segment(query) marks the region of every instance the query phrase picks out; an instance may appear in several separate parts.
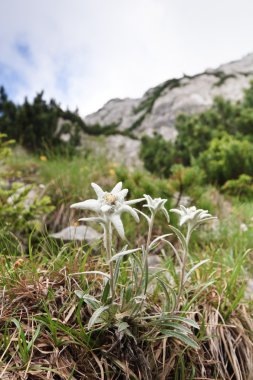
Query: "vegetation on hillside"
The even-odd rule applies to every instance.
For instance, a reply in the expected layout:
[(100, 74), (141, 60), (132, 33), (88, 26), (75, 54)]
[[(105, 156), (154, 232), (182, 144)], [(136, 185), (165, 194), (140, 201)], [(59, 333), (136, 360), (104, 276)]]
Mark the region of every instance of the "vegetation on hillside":
[[(247, 175), (253, 177), (253, 96), (253, 82), (250, 87), (245, 91), (244, 100), (235, 104), (222, 98), (216, 98), (211, 108), (199, 114), (191, 115), (182, 114), (178, 116), (176, 123), (176, 127), (178, 134), (174, 143), (165, 141), (162, 136), (144, 137), (142, 141), (141, 157), (143, 158), (145, 167), (149, 170), (163, 177), (169, 177), (173, 172), (173, 166), (180, 163), (186, 167), (194, 167), (198, 168), (205, 173), (205, 181), (211, 183), (218, 185), (223, 185), (228, 181), (233, 180), (238, 180), (241, 175)], [(222, 190), (226, 191), (229, 188), (225, 185)]]
[[(253, 370), (253, 303), (251, 286), (253, 234), (252, 205), (253, 185), (251, 135), (251, 118), (253, 106), (253, 85), (245, 94), (244, 101), (235, 105), (218, 98), (210, 110), (198, 115), (180, 116), (177, 122), (178, 137), (174, 144), (166, 142), (159, 136), (143, 139), (142, 157), (148, 170), (132, 170), (89, 152), (75, 152), (74, 147), (78, 139), (68, 144), (55, 135), (55, 114), (78, 127), (79, 114), (61, 110), (55, 102), (47, 104), (40, 93), (32, 103), (13, 107), (7, 98), (0, 105), (8, 107), (0, 110), (0, 131), (17, 140), (16, 146), (5, 134), (0, 136), (0, 378), (6, 380), (31, 380), (134, 379), (195, 380), (204, 379), (249, 380)], [(84, 223), (103, 233), (102, 241), (92, 243), (54, 240), (50, 234), (70, 225), (74, 227)], [(33, 136), (26, 152), (18, 144), (26, 146), (24, 136)], [(51, 137), (55, 147), (50, 150)], [(219, 217), (213, 220), (210, 214)]]

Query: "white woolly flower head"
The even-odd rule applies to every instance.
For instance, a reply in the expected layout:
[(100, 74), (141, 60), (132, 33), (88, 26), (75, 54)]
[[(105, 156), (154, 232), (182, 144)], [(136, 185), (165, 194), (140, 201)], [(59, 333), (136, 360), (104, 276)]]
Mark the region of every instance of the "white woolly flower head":
[(216, 219), (207, 211), (209, 210), (198, 209), (194, 206), (187, 208), (182, 205), (178, 206), (181, 208), (177, 209), (171, 209), (170, 211), (175, 213), (179, 215), (180, 217), (179, 221), (179, 225), (181, 226), (186, 223), (192, 228), (206, 221), (212, 219)]
[(144, 197), (147, 203), (144, 205), (142, 206), (148, 208), (152, 214), (156, 214), (158, 211), (162, 211), (164, 214), (168, 222), (169, 222), (169, 215), (165, 207), (165, 203), (167, 202), (167, 199), (157, 198), (152, 198), (151, 196), (144, 194)]
[(122, 182), (118, 182), (111, 192), (104, 192), (100, 186), (94, 183), (91, 184), (97, 196), (97, 199), (91, 199), (81, 202), (73, 204), (69, 207), (78, 209), (94, 211), (97, 215), (97, 217), (85, 218), (81, 218), (80, 221), (96, 221), (104, 225), (110, 221), (122, 239), (126, 238), (125, 237), (123, 224), (121, 220), (121, 215), (123, 212), (127, 212), (131, 214), (138, 223), (139, 221), (139, 217), (137, 213), (130, 205), (137, 203), (143, 200), (143, 198), (129, 201), (125, 201), (125, 198), (128, 192), (128, 189), (122, 189)]

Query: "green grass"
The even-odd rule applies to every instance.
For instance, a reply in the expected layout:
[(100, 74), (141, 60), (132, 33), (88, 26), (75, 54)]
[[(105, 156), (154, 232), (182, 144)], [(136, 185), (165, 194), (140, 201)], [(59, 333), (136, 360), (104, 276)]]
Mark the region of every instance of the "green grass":
[[(219, 217), (219, 222), (202, 228), (195, 232), (191, 241), (187, 267), (187, 272), (202, 260), (207, 260), (193, 271), (189, 277), (179, 300), (180, 271), (173, 249), (162, 240), (155, 248), (155, 253), (160, 259), (158, 268), (147, 271), (142, 253), (138, 252), (115, 262), (114, 267), (117, 274), (115, 282), (116, 292), (114, 303), (110, 302), (109, 286), (104, 276), (97, 274), (74, 274), (89, 271), (109, 272), (103, 245), (92, 248), (86, 245), (74, 242), (67, 244), (50, 239), (46, 233), (36, 236), (36, 245), (31, 234), (21, 241), (6, 229), (0, 231), (0, 377), (7, 380), (36, 379), (64, 380), (78, 379), (165, 379), (182, 380), (206, 378), (230, 380), (246, 380), (252, 370), (253, 340), (252, 301), (245, 299), (245, 290), (252, 271), (253, 222), (251, 213), (253, 201), (243, 203), (235, 198), (224, 198), (213, 186), (193, 189), (191, 195), (198, 207), (207, 208)], [(130, 198), (140, 197), (144, 192), (168, 199), (168, 209), (173, 206), (170, 181), (157, 179), (144, 171), (132, 172), (97, 157), (70, 157), (48, 156), (46, 162), (37, 157), (19, 153), (8, 160), (8, 172), (4, 177), (45, 185), (45, 193), (51, 196), (52, 201), (56, 208), (46, 219), (48, 230), (59, 229), (78, 219), (78, 213), (70, 213), (69, 204), (95, 196), (89, 184), (94, 181), (109, 191), (119, 179), (130, 189)], [(137, 226), (127, 214), (123, 219), (130, 249), (144, 245), (147, 239), (147, 224), (143, 218)], [(173, 232), (163, 217), (159, 217), (155, 223), (153, 237)], [(180, 253), (181, 247), (175, 235), (170, 235), (170, 242)], [(115, 254), (125, 245), (114, 235)], [(248, 231), (242, 231), (242, 223), (248, 227)], [(147, 283), (147, 295), (142, 295)], [(171, 219), (174, 225), (177, 221), (175, 217)]]
[[(94, 255), (88, 247), (72, 244), (64, 245), (60, 248), (54, 241), (44, 237), (40, 246), (28, 255), (19, 251), (18, 245), (2, 257), (0, 283), (2, 308), (0, 335), (1, 371), (14, 379), (17, 373), (35, 378), (36, 371), (42, 376), (54, 379), (53, 374), (58, 374), (60, 379), (73, 378), (81, 379), (84, 374), (90, 378), (115, 378), (119, 374), (126, 379), (128, 369), (134, 378), (149, 379), (169, 373), (172, 379), (196, 378), (200, 373), (199, 366), (209, 360), (220, 359), (211, 351), (215, 347), (221, 349), (222, 345), (231, 339), (230, 325), (233, 324), (233, 336), (241, 337), (241, 342), (237, 349), (244, 361), (246, 356), (241, 351), (251, 337), (248, 330), (243, 294), (249, 257), (245, 252), (215, 247), (213, 242), (206, 243), (203, 250), (202, 244), (193, 243), (189, 264), (189, 268), (199, 261), (207, 258), (211, 260), (198, 268), (189, 279), (182, 296), (180, 313), (173, 311), (174, 303), (173, 298), (178, 286), (178, 273), (175, 266), (175, 259), (170, 249), (163, 248), (163, 262), (159, 265), (167, 271), (158, 280), (151, 276), (148, 297), (145, 301), (143, 307), (133, 314), (133, 300), (138, 294), (138, 286), (142, 267), (137, 259), (121, 261), (115, 304), (109, 314), (104, 312), (100, 321), (94, 320), (94, 327), (89, 320), (98, 306), (107, 305), (103, 278), (99, 276), (75, 275), (71, 274), (88, 270), (98, 270), (107, 271), (103, 250)], [(208, 338), (208, 321), (217, 313), (216, 329), (223, 328), (223, 337), (214, 342)], [(97, 306), (89, 300), (84, 301), (75, 295), (76, 290), (83, 295), (93, 295), (100, 302)], [(178, 316), (187, 317), (202, 327), (198, 330), (177, 319)], [(198, 360), (195, 349), (185, 333), (191, 334), (198, 347)], [(217, 368), (214, 363), (209, 369), (215, 377)], [(208, 240), (209, 230), (202, 231), (202, 237)], [(224, 356), (228, 359), (232, 352), (224, 350)], [(160, 335), (165, 328), (167, 332), (167, 339)], [(162, 315), (171, 317), (163, 321)], [(230, 369), (223, 379), (232, 373)], [(11, 238), (5, 244), (10, 246)], [(241, 331), (241, 324), (245, 330)], [(206, 351), (209, 346), (208, 357)], [(2, 238), (2, 244), (6, 237)]]

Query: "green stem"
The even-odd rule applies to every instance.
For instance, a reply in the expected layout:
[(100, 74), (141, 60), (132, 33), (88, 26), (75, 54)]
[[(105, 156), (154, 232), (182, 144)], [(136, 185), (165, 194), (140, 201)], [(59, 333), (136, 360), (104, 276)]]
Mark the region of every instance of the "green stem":
[(154, 221), (155, 217), (155, 213), (152, 213), (150, 220), (148, 234), (145, 251), (144, 263), (146, 275), (146, 279), (144, 287), (144, 294), (146, 294), (147, 289), (149, 272), (148, 259), (148, 255), (150, 250), (149, 246), (150, 246), (152, 236)]
[[(137, 290), (141, 289), (141, 294), (146, 295), (147, 288), (148, 282), (149, 271), (148, 262), (149, 247), (151, 242), (153, 228), (155, 216), (155, 213), (152, 213), (150, 220), (148, 234), (146, 245), (144, 253), (145, 254), (144, 259), (144, 264), (145, 276), (143, 281), (143, 275), (140, 279)], [(138, 313), (142, 307), (143, 303), (143, 301), (141, 301), (137, 306), (135, 310), (131, 313), (131, 316)]]
[(149, 227), (148, 236), (146, 246), (146, 255), (148, 255), (149, 251), (149, 246), (151, 242), (153, 227), (154, 223), (155, 215), (153, 212), (150, 219)]
[(112, 256), (111, 253), (112, 244), (111, 237), (112, 236), (111, 231), (111, 222), (108, 222), (105, 226), (105, 244), (107, 256), (107, 260), (109, 264), (110, 278), (110, 285), (111, 297), (113, 303), (113, 301), (115, 296), (114, 283), (114, 279), (113, 264), (114, 263), (110, 262)]
[(186, 240), (186, 249), (183, 250), (182, 265), (181, 270), (181, 274), (179, 288), (176, 305), (176, 309), (178, 309), (184, 286), (185, 282), (185, 275), (186, 271), (187, 261), (189, 250), (189, 242), (192, 230), (191, 232), (191, 229), (189, 225), (188, 226), (185, 242)]

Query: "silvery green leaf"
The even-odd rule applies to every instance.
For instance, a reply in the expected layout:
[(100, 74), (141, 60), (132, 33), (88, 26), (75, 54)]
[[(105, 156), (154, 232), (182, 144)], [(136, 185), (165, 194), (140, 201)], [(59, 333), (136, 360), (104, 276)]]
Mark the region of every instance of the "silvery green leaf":
[(85, 271), (83, 272), (78, 272), (70, 274), (71, 276), (75, 275), (88, 274), (92, 274), (96, 275), (97, 274), (108, 278), (109, 279), (110, 279), (110, 275), (106, 273), (99, 271)]
[(149, 246), (149, 249), (153, 249), (151, 248), (158, 242), (160, 241), (158, 240), (163, 240), (164, 238), (173, 235), (171, 234), (166, 234), (159, 236), (152, 241)]
[(170, 320), (173, 320), (180, 321), (193, 327), (194, 328), (199, 329), (199, 325), (193, 320), (189, 318), (184, 317), (175, 315), (172, 315), (168, 316), (169, 321)]
[(187, 280), (194, 271), (199, 267), (209, 261), (210, 261), (210, 259), (207, 259), (203, 260), (198, 263), (190, 269), (188, 273), (186, 274), (184, 282), (188, 281)]
[(89, 321), (88, 325), (87, 327), (89, 331), (93, 325), (97, 322), (100, 317), (102, 313), (109, 309), (109, 306), (102, 306), (95, 310), (95, 311), (91, 317)]
[(106, 282), (107, 281), (105, 285), (104, 284), (103, 292), (101, 298), (101, 302), (103, 303), (107, 303), (108, 299), (109, 299), (110, 287), (110, 282), (107, 278)]
[(143, 216), (145, 217), (148, 222), (149, 225), (151, 221), (150, 217), (143, 212), (137, 209), (134, 210), (139, 213)]
[(95, 297), (88, 294), (85, 294), (82, 298), (86, 304), (91, 306), (93, 309), (97, 309), (101, 303), (100, 301), (95, 298)]
[(181, 243), (182, 246), (185, 251), (187, 251), (187, 243), (185, 238), (181, 231), (175, 227), (171, 225), (170, 226), (170, 227), (172, 230), (176, 235)]
[(178, 261), (180, 266), (182, 267), (182, 261), (180, 257), (178, 252), (171, 242), (165, 239), (163, 239), (163, 242), (167, 243), (171, 248), (175, 255)]
[(111, 262), (117, 260), (117, 259), (130, 254), (134, 253), (141, 250), (139, 249), (141, 248), (136, 248), (138, 249), (134, 249), (123, 251), (122, 251), (118, 253), (111, 258), (109, 262)]
[(191, 347), (198, 350), (199, 346), (196, 341), (191, 338), (187, 335), (181, 332), (170, 330), (162, 330), (161, 333), (163, 336), (175, 338), (186, 344), (186, 345)]
[(83, 291), (79, 290), (75, 290), (74, 292), (78, 298), (83, 299), (83, 297), (85, 293)]
[(123, 321), (124, 322), (119, 322), (118, 325), (118, 332), (122, 332), (128, 328), (129, 326), (129, 324), (128, 323)]

